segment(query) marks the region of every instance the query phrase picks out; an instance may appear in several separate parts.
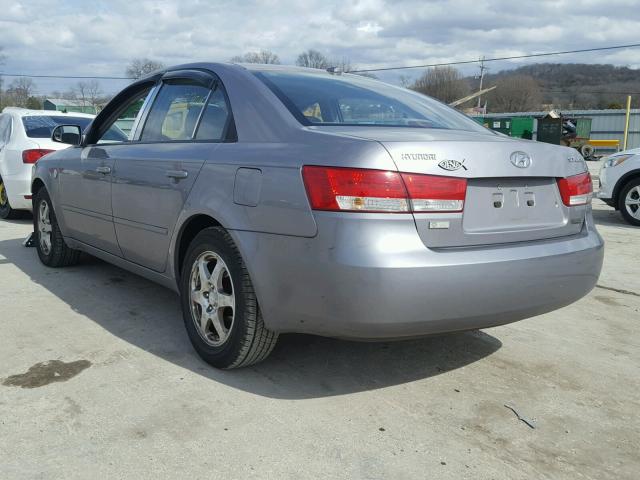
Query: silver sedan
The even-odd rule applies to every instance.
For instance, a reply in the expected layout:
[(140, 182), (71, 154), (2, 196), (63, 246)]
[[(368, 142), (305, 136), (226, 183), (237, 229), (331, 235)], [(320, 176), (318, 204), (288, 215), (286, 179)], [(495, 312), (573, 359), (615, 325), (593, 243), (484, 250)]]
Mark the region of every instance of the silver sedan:
[(44, 264), (53, 268), (73, 264), (84, 251), (179, 291), (186, 330), (197, 352), (210, 364), (223, 368), (243, 367), (266, 358), (281, 332), (297, 332), (356, 339), (395, 339), (494, 326), (545, 313), (574, 302), (590, 291), (598, 280), (603, 258), (603, 241), (595, 229), (591, 214), (592, 183), (583, 159), (572, 149), (510, 138), (492, 132), (449, 107), (414, 92), (355, 75), (289, 67), (199, 63), (173, 67), (133, 83), (111, 101), (82, 136), (79, 126), (66, 125), (55, 128), (53, 140), (74, 145), (43, 158), (34, 169), (32, 189), (38, 255)]

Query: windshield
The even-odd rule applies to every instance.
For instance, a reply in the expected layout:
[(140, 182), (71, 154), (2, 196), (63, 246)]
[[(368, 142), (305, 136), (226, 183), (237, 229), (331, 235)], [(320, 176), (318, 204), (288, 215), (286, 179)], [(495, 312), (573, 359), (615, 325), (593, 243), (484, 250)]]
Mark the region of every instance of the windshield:
[(59, 125), (78, 125), (84, 131), (93, 118), (65, 116), (23, 116), (22, 120), (25, 130), (27, 136), (31, 138), (50, 138), (55, 127)]
[(273, 70), (257, 70), (252, 72), (273, 91), (300, 122), (305, 125), (335, 125), (411, 127), (448, 129), (487, 132), (484, 128), (469, 118), (453, 109), (431, 98), (412, 91), (355, 75), (327, 75), (310, 72), (288, 72)]

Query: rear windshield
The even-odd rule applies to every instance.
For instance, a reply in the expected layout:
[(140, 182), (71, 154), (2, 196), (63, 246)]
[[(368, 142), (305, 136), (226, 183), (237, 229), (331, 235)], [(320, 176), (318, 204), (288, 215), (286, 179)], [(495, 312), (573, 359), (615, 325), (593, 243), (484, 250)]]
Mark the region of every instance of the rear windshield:
[(487, 132), (484, 128), (469, 118), (453, 109), (431, 98), (415, 92), (359, 76), (346, 74), (336, 75), (314, 73), (258, 70), (252, 72), (275, 93), (297, 119), (305, 125), (393, 126), (478, 131)]
[(25, 130), (27, 136), (33, 138), (50, 138), (55, 127), (59, 125), (79, 125), (84, 131), (92, 120), (91, 118), (66, 116), (23, 116), (22, 120)]

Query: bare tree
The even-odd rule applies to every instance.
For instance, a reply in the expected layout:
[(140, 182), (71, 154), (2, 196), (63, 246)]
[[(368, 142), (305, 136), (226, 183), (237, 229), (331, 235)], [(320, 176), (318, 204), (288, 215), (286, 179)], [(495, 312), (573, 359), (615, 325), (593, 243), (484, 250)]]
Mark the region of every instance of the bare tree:
[(78, 82), (74, 88), (73, 86), (70, 92), (74, 97), (78, 100), (82, 102), (83, 106), (87, 106), (87, 87), (85, 82)]
[(63, 92), (58, 96), (54, 96), (54, 98), (59, 98), (67, 100), (78, 100), (78, 94), (77, 90), (72, 87), (72, 88), (69, 89)]
[(438, 99), (446, 103), (450, 103), (469, 94), (469, 87), (458, 70), (449, 66), (443, 66), (427, 70), (422, 76), (417, 79), (411, 87), (414, 90)]
[(299, 54), (296, 60), (296, 65), (304, 67), (320, 69), (325, 69), (329, 67), (329, 62), (326, 56), (320, 52), (314, 49), (310, 49)]
[(132, 60), (126, 68), (126, 76), (131, 78), (138, 79), (147, 75), (155, 71), (165, 68), (165, 65), (161, 62), (156, 61), (146, 58), (137, 58)]
[(248, 52), (241, 56), (235, 56), (230, 59), (231, 62), (240, 63), (246, 63), (269, 64), (280, 64), (280, 61), (278, 55), (268, 50), (261, 50), (257, 52)]
[(35, 82), (30, 78), (24, 77), (20, 77), (11, 82), (7, 91), (7, 96), (11, 97), (13, 105), (21, 107), (26, 107), (29, 99), (33, 94), (35, 89)]
[(102, 100), (101, 96), (102, 96), (103, 92), (101, 88), (100, 83), (96, 80), (92, 80), (88, 82), (87, 90), (87, 94), (91, 105), (97, 108)]
[(492, 112), (518, 112), (535, 110), (540, 107), (541, 101), (541, 93), (539, 84), (533, 77), (526, 75), (514, 75), (499, 79), (496, 83), (497, 88), (487, 95), (488, 106)]
[(96, 107), (100, 104), (102, 91), (99, 82), (96, 80), (92, 80), (87, 82), (78, 82), (73, 90), (76, 98), (82, 102), (84, 106), (90, 105), (91, 106)]

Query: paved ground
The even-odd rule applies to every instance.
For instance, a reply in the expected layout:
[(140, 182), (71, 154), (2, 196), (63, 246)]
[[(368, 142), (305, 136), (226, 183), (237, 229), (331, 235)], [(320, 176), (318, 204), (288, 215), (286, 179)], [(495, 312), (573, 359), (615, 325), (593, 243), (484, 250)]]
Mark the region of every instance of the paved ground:
[[(454, 479), (633, 479), (640, 470), (640, 263), (638, 252), (640, 230), (627, 227), (616, 213), (597, 202), (595, 216), (608, 245), (600, 286), (585, 299), (560, 311), (500, 328), (400, 343), (362, 344), (304, 336), (285, 336), (268, 362), (232, 373), (216, 371), (197, 359), (184, 333), (176, 296), (163, 288), (90, 257), (79, 266), (62, 270), (48, 270), (39, 264), (34, 250), (19, 245), (29, 229), (27, 220), (0, 224), (0, 479), (144, 478), (397, 479), (449, 478)], [(537, 428), (529, 427), (504, 405), (511, 405)]]

